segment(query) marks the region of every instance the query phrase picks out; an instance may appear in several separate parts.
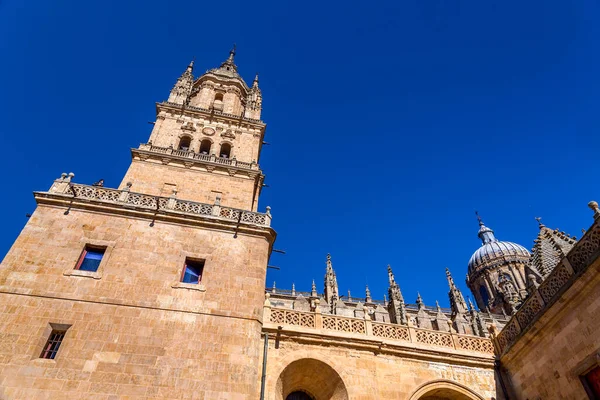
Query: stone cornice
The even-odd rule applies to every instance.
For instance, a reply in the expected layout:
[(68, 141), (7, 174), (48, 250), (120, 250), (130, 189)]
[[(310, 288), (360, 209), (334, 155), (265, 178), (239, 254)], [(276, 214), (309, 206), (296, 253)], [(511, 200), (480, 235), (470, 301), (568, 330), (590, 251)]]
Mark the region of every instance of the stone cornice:
[(257, 163), (250, 163), (238, 161), (235, 158), (231, 159), (221, 158), (214, 155), (206, 155), (198, 153), (155, 146), (150, 144), (140, 144), (138, 149), (131, 148), (132, 158), (143, 161), (150, 160), (164, 164), (186, 168), (196, 168), (205, 172), (211, 172), (218, 171), (225, 172), (231, 176), (254, 179), (263, 175)]
[(151, 227), (157, 222), (175, 223), (202, 227), (239, 234), (262, 236), (272, 245), (276, 236), (275, 231), (270, 227), (271, 219), (269, 207), (266, 214), (224, 207), (217, 204), (212, 205), (180, 200), (173, 197), (168, 198), (129, 192), (128, 189), (122, 190), (111, 189), (70, 183), (67, 178), (62, 180), (58, 178), (48, 192), (34, 192), (34, 196), (38, 204), (42, 204), (65, 208), (67, 210), (78, 209), (150, 220)]
[(244, 125), (257, 128), (264, 132), (266, 125), (263, 121), (244, 117), (243, 115), (237, 115), (225, 113), (214, 109), (206, 109), (198, 107), (165, 102), (160, 103), (156, 103), (157, 116), (162, 111), (181, 114), (188, 114), (193, 117), (194, 116), (200, 115), (208, 119), (217, 120), (222, 120), (225, 122), (234, 123), (240, 126), (244, 126)]

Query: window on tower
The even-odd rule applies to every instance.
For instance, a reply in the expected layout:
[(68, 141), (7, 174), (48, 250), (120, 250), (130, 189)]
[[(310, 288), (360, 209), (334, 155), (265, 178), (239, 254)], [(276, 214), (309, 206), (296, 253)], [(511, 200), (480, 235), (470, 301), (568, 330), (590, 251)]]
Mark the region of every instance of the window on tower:
[(102, 260), (106, 250), (106, 247), (94, 246), (86, 245), (76, 265), (75, 269), (83, 271), (97, 272), (99, 266)]
[(227, 143), (223, 143), (221, 146), (220, 153), (220, 157), (225, 158), (230, 158), (231, 152), (231, 145)]
[(191, 138), (189, 136), (185, 136), (181, 138), (178, 146), (178, 150), (189, 151), (191, 142)]
[(223, 98), (224, 98), (222, 93), (217, 93), (215, 96), (215, 98), (213, 104), (213, 108), (216, 110), (222, 111), (223, 109)]
[(210, 140), (206, 139), (204, 140), (202, 140), (200, 147), (200, 153), (203, 154), (209, 154), (210, 152), (211, 146), (212, 144)]
[(186, 258), (181, 278), (181, 282), (185, 283), (196, 284), (200, 283), (202, 279), (203, 270), (204, 266), (204, 260)]

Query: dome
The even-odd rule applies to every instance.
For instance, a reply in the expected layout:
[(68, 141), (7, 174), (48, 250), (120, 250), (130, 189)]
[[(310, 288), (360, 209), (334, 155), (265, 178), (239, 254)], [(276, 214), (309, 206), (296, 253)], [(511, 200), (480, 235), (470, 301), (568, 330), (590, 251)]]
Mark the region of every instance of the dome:
[(474, 272), (485, 266), (491, 266), (497, 261), (503, 262), (518, 261), (523, 262), (529, 260), (530, 254), (528, 250), (522, 246), (515, 243), (495, 240), (491, 242), (483, 244), (471, 257), (468, 264), (468, 269), (469, 273)]
[(484, 225), (480, 218), (479, 223), (480, 227), (478, 235), (482, 241), (482, 245), (471, 257), (468, 263), (468, 268), (469, 274), (473, 273), (485, 267), (489, 267), (508, 262), (527, 262), (531, 256), (529, 251), (521, 245), (515, 243), (503, 241), (499, 241), (495, 238), (493, 230)]

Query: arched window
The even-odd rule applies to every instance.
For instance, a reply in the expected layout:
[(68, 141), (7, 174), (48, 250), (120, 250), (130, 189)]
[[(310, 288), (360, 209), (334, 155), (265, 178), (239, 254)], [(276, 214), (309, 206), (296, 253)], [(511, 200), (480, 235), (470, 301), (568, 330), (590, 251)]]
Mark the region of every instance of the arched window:
[(219, 156), (223, 158), (230, 158), (231, 152), (231, 145), (227, 143), (223, 143), (221, 146), (220, 153), (219, 151)]
[(483, 285), (481, 285), (479, 289), (480, 296), (484, 306), (487, 306), (489, 302), (489, 295), (487, 290), (485, 286)]
[(191, 138), (187, 136), (185, 136), (181, 138), (178, 146), (178, 150), (189, 151), (191, 142)]
[(211, 141), (207, 139), (205, 139), (201, 141), (200, 149), (200, 153), (203, 154), (210, 154), (211, 145), (212, 145)]
[(223, 98), (224, 98), (222, 93), (216, 93), (215, 96), (213, 104), (213, 107), (214, 109), (222, 111), (223, 109)]

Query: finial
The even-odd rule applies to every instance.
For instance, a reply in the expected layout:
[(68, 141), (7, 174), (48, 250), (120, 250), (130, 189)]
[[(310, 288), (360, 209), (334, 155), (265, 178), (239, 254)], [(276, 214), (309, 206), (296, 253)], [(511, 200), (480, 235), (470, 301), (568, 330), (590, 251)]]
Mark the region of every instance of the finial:
[(470, 311), (474, 311), (474, 306), (472, 302), (470, 297), (468, 296), (467, 295), (469, 307)]
[(274, 280), (271, 292), (274, 293), (276, 293), (276, 283)]
[(291, 288), (292, 295), (295, 295), (295, 285), (296, 284), (292, 283), (292, 290)]
[(477, 210), (476, 209), (475, 213), (477, 217), (479, 225), (481, 226), (485, 225), (484, 224), (481, 217), (480, 216)]
[(438, 300), (436, 300), (436, 309), (438, 313), (441, 313), (441, 308), (439, 304)]
[(195, 59), (192, 59), (192, 60), (189, 64), (187, 68), (189, 72), (193, 71), (193, 70)]
[(418, 295), (416, 301), (416, 302), (420, 309), (423, 305), (423, 302), (420, 294), (418, 291)]
[(588, 207), (592, 210), (594, 211), (594, 219), (599, 219), (600, 217), (600, 209), (599, 204), (595, 201), (591, 201), (588, 203)]
[(351, 293), (349, 289), (348, 292), (348, 296), (347, 294), (348, 301), (352, 301)]
[(446, 268), (446, 274), (448, 282), (449, 285), (451, 289), (455, 286), (453, 279), (450, 272), (448, 268)]
[(370, 303), (372, 299), (371, 300), (371, 295), (368, 285), (366, 285), (366, 296), (365, 301)]
[(330, 261), (331, 260), (331, 256), (329, 252), (327, 255), (327, 261)]
[(253, 87), (258, 87), (259, 80), (259, 76), (257, 72), (256, 74), (253, 82)]
[(232, 48), (229, 53), (229, 56), (228, 61), (232, 62), (232, 63), (234, 62), (234, 58), (236, 54), (236, 44), (234, 43)]
[(539, 224), (539, 228), (542, 228), (546, 226), (541, 222), (542, 218), (540, 217), (535, 217), (535, 219), (538, 223)]
[(385, 294), (383, 296), (384, 306), (387, 306), (387, 298)]

